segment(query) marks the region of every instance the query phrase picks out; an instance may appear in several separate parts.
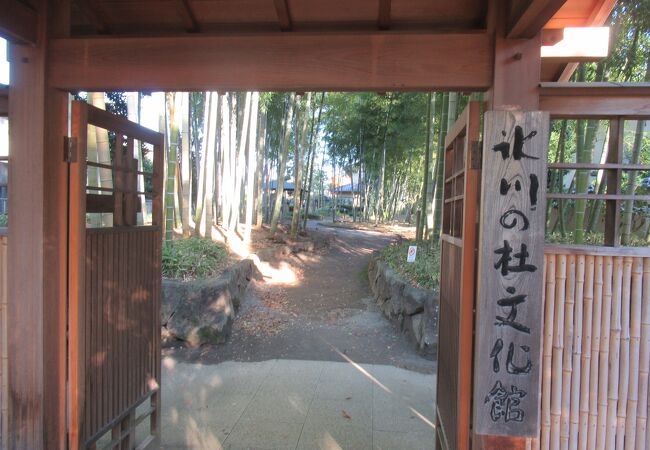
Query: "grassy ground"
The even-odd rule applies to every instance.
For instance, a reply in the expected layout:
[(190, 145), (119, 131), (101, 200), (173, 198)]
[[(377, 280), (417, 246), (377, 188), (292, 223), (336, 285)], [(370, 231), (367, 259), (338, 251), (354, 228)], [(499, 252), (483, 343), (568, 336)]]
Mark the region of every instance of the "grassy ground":
[[(419, 244), (411, 240), (407, 240), (399, 243), (391, 244), (380, 251), (381, 258), (393, 269), (401, 275), (412, 282), (415, 286), (430, 289), (437, 289), (438, 287), (440, 264), (440, 257), (438, 247), (431, 248), (427, 242), (420, 242)], [(409, 245), (418, 245), (416, 260), (412, 263), (407, 263), (407, 254)]]
[(162, 256), (162, 273), (165, 278), (188, 280), (212, 277), (218, 275), (232, 261), (225, 245), (205, 238), (189, 238), (187, 239), (178, 239), (163, 243)]

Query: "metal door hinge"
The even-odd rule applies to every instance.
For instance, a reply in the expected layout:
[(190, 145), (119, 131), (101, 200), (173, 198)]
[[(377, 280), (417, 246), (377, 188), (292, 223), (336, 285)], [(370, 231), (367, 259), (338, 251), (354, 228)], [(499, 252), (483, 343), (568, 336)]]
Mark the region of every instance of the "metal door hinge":
[(64, 136), (64, 162), (72, 163), (77, 161), (77, 137), (72, 137)]
[(480, 170), (482, 166), (482, 141), (472, 141), (470, 151), (470, 168), (473, 169)]

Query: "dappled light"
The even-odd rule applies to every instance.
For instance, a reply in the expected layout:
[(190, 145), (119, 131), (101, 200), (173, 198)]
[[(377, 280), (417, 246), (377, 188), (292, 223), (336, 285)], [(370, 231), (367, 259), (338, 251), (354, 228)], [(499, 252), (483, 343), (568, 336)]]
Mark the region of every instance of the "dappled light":
[(341, 362), (285, 360), (271, 360), (248, 363), (227, 362), (215, 365), (190, 364), (165, 357), (163, 364), (162, 448), (210, 449), (231, 448), (302, 448), (331, 450), (353, 448), (372, 448), (373, 440), (378, 444), (377, 448), (395, 448), (396, 442), (409, 442), (413, 448), (434, 448), (434, 395), (435, 377), (386, 366), (356, 363), (350, 360)]
[(367, 370), (360, 365), (353, 361), (353, 360), (336, 348), (334, 348), (337, 354), (346, 361), (353, 367), (362, 374), (369, 379), (375, 384), (386, 392), (390, 394), (392, 393), (389, 388), (384, 385), (367, 371)]
[(257, 268), (263, 277), (265, 282), (274, 285), (287, 285), (291, 286), (299, 284), (299, 278), (295, 270), (290, 263), (285, 262), (281, 262), (275, 267), (270, 263), (261, 261), (258, 257), (254, 255), (253, 259)]

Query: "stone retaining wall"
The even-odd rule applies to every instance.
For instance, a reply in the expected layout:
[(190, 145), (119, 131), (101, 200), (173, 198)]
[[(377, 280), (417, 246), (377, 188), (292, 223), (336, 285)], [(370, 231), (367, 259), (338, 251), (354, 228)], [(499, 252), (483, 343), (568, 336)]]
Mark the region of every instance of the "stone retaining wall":
[(170, 280), (162, 280), (162, 295), (161, 316), (163, 345), (179, 340), (193, 346), (209, 343), (216, 344), (225, 342), (230, 334), (233, 320), (243, 298), (246, 289), (255, 269), (253, 259), (245, 259), (228, 268), (218, 278), (185, 282)]
[(438, 296), (435, 291), (413, 287), (410, 282), (403, 279), (380, 258), (379, 253), (375, 251), (370, 260), (368, 270), (369, 283), (375, 300), (383, 314), (390, 320), (398, 325), (401, 331), (408, 335), (414, 342), (418, 349), (424, 353), (431, 354), (435, 353), (437, 348), (437, 338)]
[(164, 279), (162, 283), (162, 294), (161, 317), (163, 347), (181, 341), (191, 346), (224, 343), (230, 335), (233, 323), (249, 282), (257, 270), (256, 263), (260, 261), (277, 261), (290, 255), (303, 252), (311, 252), (330, 244), (327, 239), (312, 240), (308, 239), (292, 240), (278, 236), (283, 245), (260, 250), (257, 254), (239, 262), (228, 268), (217, 278), (184, 282)]

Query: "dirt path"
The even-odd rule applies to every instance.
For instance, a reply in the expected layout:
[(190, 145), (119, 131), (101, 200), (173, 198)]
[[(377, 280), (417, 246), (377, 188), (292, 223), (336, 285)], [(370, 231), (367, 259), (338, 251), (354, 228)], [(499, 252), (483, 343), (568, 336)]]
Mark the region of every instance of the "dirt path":
[(317, 253), (299, 254), (273, 267), (273, 275), (252, 282), (234, 325), (232, 336), (226, 344), (195, 349), (184, 348), (166, 349), (166, 353), (188, 362), (217, 363), (229, 360), (240, 361), (260, 361), (277, 358), (340, 361), (351, 360), (358, 363), (392, 365), (422, 372), (432, 372), (435, 365), (433, 361), (422, 357), (413, 348), (413, 344), (382, 316), (371, 299), (366, 270), (370, 253), (396, 239), (395, 235), (362, 230), (349, 230), (311, 224), (312, 232), (329, 234), (333, 239), (330, 247)]

